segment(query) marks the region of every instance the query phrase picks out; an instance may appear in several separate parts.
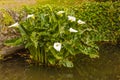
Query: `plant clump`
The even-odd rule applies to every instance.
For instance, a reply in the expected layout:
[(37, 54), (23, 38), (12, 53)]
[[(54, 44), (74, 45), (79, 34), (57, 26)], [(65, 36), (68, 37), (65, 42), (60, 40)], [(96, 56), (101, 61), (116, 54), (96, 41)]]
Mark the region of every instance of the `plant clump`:
[(115, 7), (119, 4), (115, 3), (100, 3), (94, 2), (96, 3), (86, 3), (77, 7), (63, 8), (51, 6), (49, 5), (40, 7), (32, 8), (25, 8), (25, 11), (29, 14), (27, 15), (25, 20), (20, 21), (16, 26), (10, 25), (13, 27), (19, 30), (21, 37), (18, 38), (13, 41), (17, 43), (18, 44), (24, 44), (27, 49), (29, 50), (31, 59), (32, 59), (38, 63), (40, 63), (50, 65), (56, 65), (68, 67), (72, 67), (74, 66), (72, 61), (76, 54), (82, 54), (80, 53), (87, 55), (91, 58), (95, 58), (99, 57), (98, 52), (99, 48), (96, 43), (98, 41), (115, 41), (118, 37), (120, 30), (119, 25), (118, 25), (120, 20), (115, 16), (119, 16), (116, 12), (120, 12)]

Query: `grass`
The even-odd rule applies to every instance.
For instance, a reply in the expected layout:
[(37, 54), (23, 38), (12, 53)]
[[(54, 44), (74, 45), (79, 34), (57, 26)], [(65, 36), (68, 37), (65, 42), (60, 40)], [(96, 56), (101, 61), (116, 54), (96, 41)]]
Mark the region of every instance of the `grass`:
[(34, 5), (32, 4), (36, 5), (35, 4), (43, 5), (48, 4), (62, 6), (74, 6), (79, 4), (83, 2), (93, 1), (95, 0), (0, 0), (0, 9), (3, 8), (19, 8), (25, 5)]
[(74, 6), (82, 3), (82, 2), (95, 1), (93, 0), (35, 0), (39, 3), (37, 4), (43, 5), (48, 4), (60, 6)]
[(0, 9), (5, 8), (10, 8), (8, 9), (15, 8), (20, 8), (21, 6), (28, 5), (32, 5), (36, 3), (36, 1), (34, 0), (0, 0)]

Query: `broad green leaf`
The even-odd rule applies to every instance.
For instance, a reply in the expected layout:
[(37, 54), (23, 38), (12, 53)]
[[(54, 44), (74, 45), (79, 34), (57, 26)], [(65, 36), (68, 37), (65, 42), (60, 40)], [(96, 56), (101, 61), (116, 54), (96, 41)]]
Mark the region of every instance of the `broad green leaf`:
[(69, 46), (67, 43), (64, 43), (63, 45), (65, 49), (66, 47), (66, 49), (71, 55), (75, 55), (74, 47), (73, 49), (70, 44)]
[(51, 47), (50, 50), (54, 57), (58, 60), (64, 59), (63, 58), (60, 54), (59, 56), (60, 52), (54, 51), (56, 50)]
[(10, 46), (15, 46), (23, 44), (23, 42), (21, 38), (13, 38), (15, 39), (6, 40), (4, 43), (5, 45)]
[(65, 67), (69, 67), (70, 68), (75, 66), (73, 64), (72, 61), (67, 60), (69, 59), (63, 59), (65, 60), (60, 60), (59, 63), (63, 65)]
[(32, 32), (31, 36), (30, 37), (31, 40), (36, 48), (38, 47), (38, 39), (39, 35), (38, 37), (36, 32)]
[(56, 59), (52, 58), (48, 58), (49, 63), (53, 65), (55, 65), (55, 63)]

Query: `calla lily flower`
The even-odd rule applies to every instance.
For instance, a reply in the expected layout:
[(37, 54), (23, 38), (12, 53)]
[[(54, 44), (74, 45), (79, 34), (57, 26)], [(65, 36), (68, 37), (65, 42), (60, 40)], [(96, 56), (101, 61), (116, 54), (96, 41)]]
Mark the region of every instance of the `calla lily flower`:
[(85, 24), (85, 22), (79, 19), (77, 22), (79, 24)]
[(76, 18), (73, 16), (68, 16), (68, 20), (72, 22), (76, 21)]
[(55, 45), (53, 46), (56, 51), (60, 51), (61, 49), (61, 43), (57, 42), (53, 44)]
[(30, 14), (32, 15), (28, 15), (27, 18), (34, 18), (35, 17), (34, 14)]
[(66, 12), (64, 11), (60, 11), (56, 13), (58, 14), (56, 15), (60, 15)]
[(9, 26), (8, 25), (9, 28), (14, 27), (18, 27), (19, 25), (17, 21), (16, 23)]
[(72, 28), (70, 28), (69, 31), (72, 32), (78, 32), (78, 31)]

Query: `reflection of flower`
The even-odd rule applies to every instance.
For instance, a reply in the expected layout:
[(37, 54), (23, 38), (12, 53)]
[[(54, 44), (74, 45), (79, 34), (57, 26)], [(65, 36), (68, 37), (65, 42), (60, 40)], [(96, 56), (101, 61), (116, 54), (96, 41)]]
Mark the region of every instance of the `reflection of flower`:
[(9, 29), (11, 27), (18, 27), (19, 25), (17, 21), (16, 23), (9, 26), (8, 25)]
[(68, 20), (70, 20), (72, 22), (76, 21), (76, 18), (73, 16), (68, 16)]
[(72, 32), (78, 32), (78, 31), (72, 28), (70, 28), (69, 31)]
[(60, 15), (66, 12), (63, 11), (60, 11), (56, 13), (58, 14), (56, 15)]
[(27, 18), (33, 18), (34, 20), (34, 14), (30, 14), (32, 15), (28, 15)]
[(79, 24), (85, 24), (85, 22), (79, 19), (77, 22)]
[(60, 51), (61, 49), (61, 43), (57, 42), (53, 44), (55, 45), (53, 46), (55, 50)]

